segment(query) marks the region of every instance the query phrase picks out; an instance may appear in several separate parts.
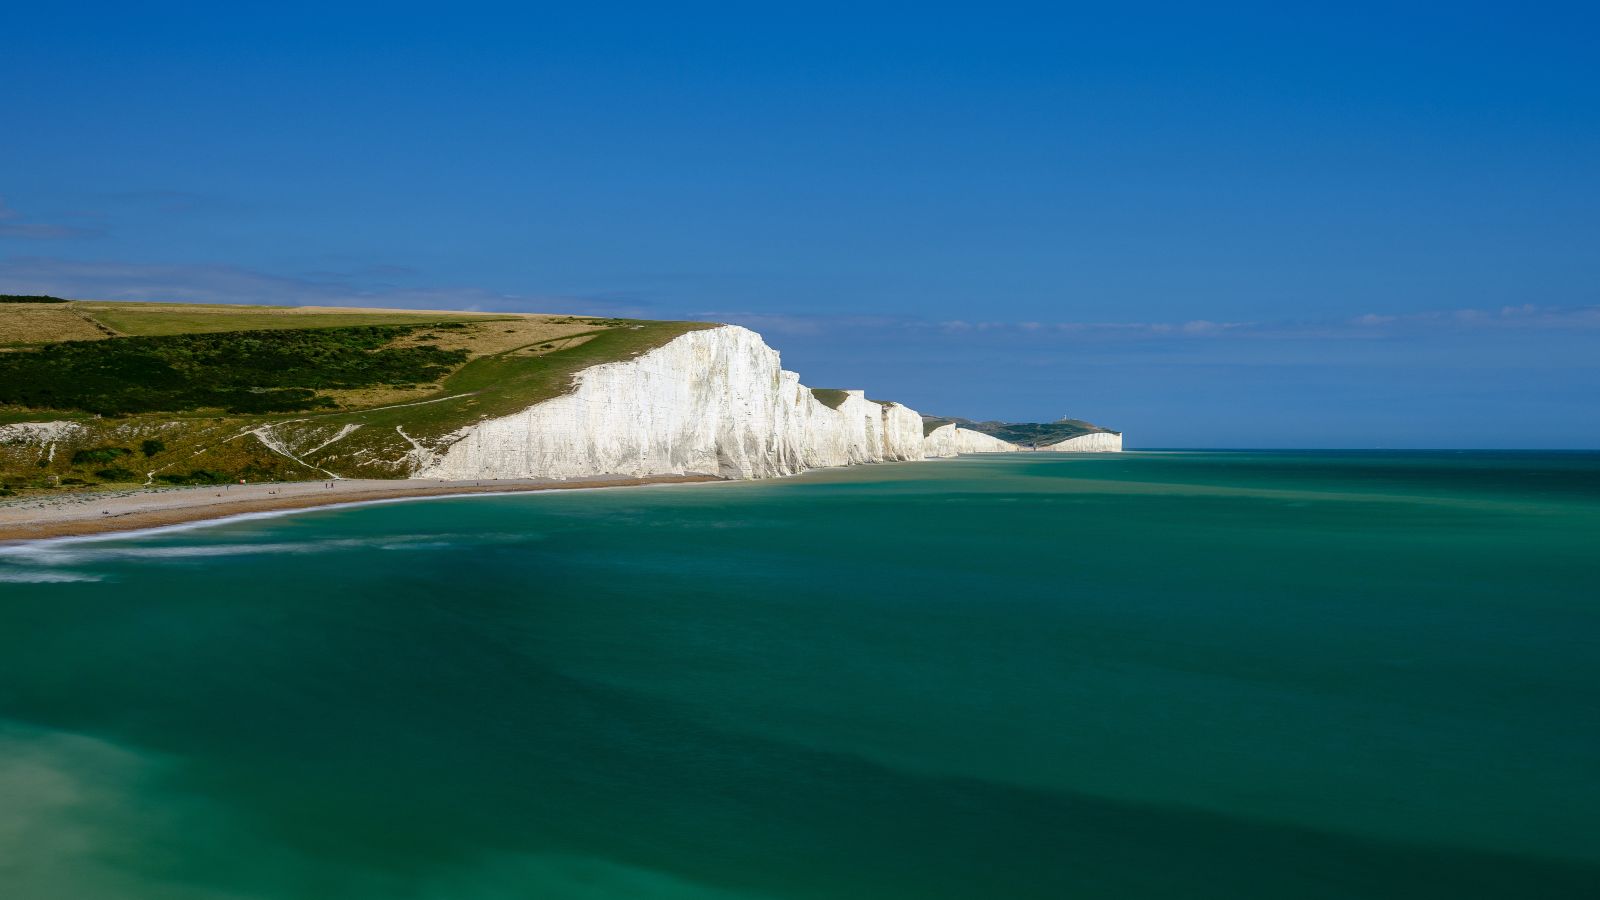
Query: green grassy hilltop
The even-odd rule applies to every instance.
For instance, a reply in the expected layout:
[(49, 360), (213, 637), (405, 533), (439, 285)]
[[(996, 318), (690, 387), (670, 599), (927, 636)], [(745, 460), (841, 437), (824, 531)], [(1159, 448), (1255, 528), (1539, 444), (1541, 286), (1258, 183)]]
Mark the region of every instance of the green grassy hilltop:
[(366, 309), (69, 301), (27, 297), (0, 305), (0, 478), (7, 493), (79, 487), (211, 483), (238, 480), (402, 476), (406, 457), (419, 441), (434, 439), (486, 417), (507, 414), (567, 391), (576, 372), (591, 365), (633, 357), (710, 323), (649, 321), (579, 316)]

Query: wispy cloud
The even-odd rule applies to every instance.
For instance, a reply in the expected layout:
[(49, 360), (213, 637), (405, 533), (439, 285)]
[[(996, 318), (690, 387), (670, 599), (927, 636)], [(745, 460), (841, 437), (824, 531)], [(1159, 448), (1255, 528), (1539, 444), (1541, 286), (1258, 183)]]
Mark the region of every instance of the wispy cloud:
[(100, 229), (25, 220), (18, 212), (11, 208), (0, 197), (0, 239), (55, 240), (96, 236), (102, 233)]
[(641, 316), (648, 312), (632, 298), (607, 295), (571, 296), (527, 295), (492, 291), (477, 287), (403, 287), (389, 282), (396, 275), (416, 275), (415, 270), (389, 266), (360, 266), (346, 272), (324, 271), (298, 276), (272, 274), (238, 266), (194, 264), (152, 264), (106, 261), (82, 261), (36, 256), (0, 259), (0, 290), (9, 293), (35, 293), (87, 299), (266, 304), (274, 305), (380, 306), (397, 308), (572, 312), (605, 315)]
[(684, 317), (690, 320), (708, 321), (740, 325), (768, 335), (814, 336), (847, 331), (905, 329), (927, 324), (914, 320), (885, 316), (815, 316), (745, 311), (739, 312), (693, 312)]
[(208, 213), (246, 212), (253, 208), (251, 204), (232, 197), (212, 193), (169, 189), (143, 189), (100, 193), (93, 196), (94, 201), (112, 209), (134, 211), (140, 214), (171, 215), (184, 215)]
[(1600, 306), (1561, 307), (1526, 304), (1489, 309), (1468, 308), (1402, 313), (1370, 313), (1348, 319), (1227, 321), (1200, 319), (1177, 321), (1141, 321), (937, 320), (903, 317), (777, 315), (736, 311), (702, 312), (693, 317), (705, 320), (724, 321), (774, 333), (814, 335), (874, 329), (915, 333), (935, 333), (954, 336), (1007, 335), (1086, 341), (1214, 340), (1219, 339), (1373, 339), (1425, 333), (1520, 329), (1600, 330)]
[(1369, 313), (1350, 320), (1349, 324), (1364, 329), (1388, 330), (1423, 329), (1556, 329), (1568, 330), (1600, 328), (1600, 306), (1567, 307), (1530, 304), (1478, 310), (1469, 308), (1386, 315)]

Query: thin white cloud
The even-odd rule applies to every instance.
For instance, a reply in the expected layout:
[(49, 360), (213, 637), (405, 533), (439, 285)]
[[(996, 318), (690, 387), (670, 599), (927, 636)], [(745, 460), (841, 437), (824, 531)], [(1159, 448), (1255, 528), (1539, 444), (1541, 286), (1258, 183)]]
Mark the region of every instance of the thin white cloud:
[(167, 189), (147, 189), (99, 193), (93, 198), (96, 202), (115, 208), (124, 208), (142, 213), (181, 215), (210, 212), (231, 212), (248, 211), (252, 206), (233, 198), (217, 194)]
[(715, 322), (740, 325), (765, 334), (776, 334), (810, 336), (845, 329), (857, 330), (902, 328), (908, 326), (908, 319), (882, 316), (814, 316), (777, 314), (746, 311), (712, 311), (692, 313), (684, 317), (688, 320)]
[(637, 304), (606, 296), (536, 296), (496, 292), (474, 287), (399, 287), (373, 278), (396, 274), (386, 267), (370, 267), (350, 273), (321, 272), (301, 277), (277, 275), (229, 265), (162, 264), (69, 260), (37, 256), (0, 259), (0, 292), (51, 295), (82, 299), (282, 305), (373, 306), (400, 308), (582, 313), (604, 315), (639, 316), (646, 312)]
[(1369, 313), (1350, 320), (1350, 324), (1362, 328), (1396, 332), (1408, 330), (1433, 329), (1475, 330), (1480, 329), (1539, 329), (1582, 330), (1600, 328), (1600, 306), (1560, 307), (1528, 303), (1494, 309), (1464, 308), (1389, 315)]
[(56, 240), (95, 236), (102, 232), (97, 229), (24, 220), (20, 214), (5, 203), (4, 199), (0, 197), (0, 239), (49, 240)]
[(1029, 336), (1057, 336), (1082, 341), (1207, 340), (1226, 338), (1249, 339), (1369, 339), (1429, 332), (1528, 329), (1571, 330), (1600, 330), (1600, 306), (1564, 307), (1525, 304), (1494, 309), (1456, 309), (1391, 314), (1369, 313), (1346, 320), (1221, 321), (1202, 319), (1179, 321), (1004, 321), (930, 320), (904, 317), (820, 316), (779, 316), (751, 313), (704, 313), (695, 318), (738, 323), (762, 330), (763, 325), (778, 333), (816, 335), (873, 328), (892, 331), (936, 333), (953, 336), (987, 334)]

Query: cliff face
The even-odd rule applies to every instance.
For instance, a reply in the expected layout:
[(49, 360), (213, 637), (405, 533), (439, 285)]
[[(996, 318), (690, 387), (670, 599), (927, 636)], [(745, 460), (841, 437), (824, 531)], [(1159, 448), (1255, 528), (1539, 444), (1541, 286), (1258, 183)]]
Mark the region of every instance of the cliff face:
[(413, 478), (569, 477), (600, 473), (628, 475), (703, 473), (735, 478), (753, 478), (789, 474), (814, 465), (840, 465), (870, 460), (869, 426), (863, 400), (854, 396), (836, 412), (816, 401), (793, 374), (780, 369), (777, 354), (744, 328), (719, 328), (687, 334), (632, 360), (604, 364), (581, 371), (573, 392), (509, 415), (480, 422), (447, 436), (437, 449), (417, 448)]
[(413, 477), (454, 479), (550, 477), (561, 478), (595, 474), (642, 475), (701, 473), (741, 479), (788, 475), (811, 468), (1016, 449), (1005, 442), (960, 429), (937, 429), (925, 439), (921, 414), (900, 404), (869, 401), (861, 391), (848, 391), (836, 409), (821, 402), (755, 333), (734, 325), (688, 333), (633, 360), (603, 364), (580, 372), (573, 392), (505, 417), (486, 420), (449, 435), (437, 449), (417, 451)]
[(1123, 450), (1122, 434), (1118, 433), (1103, 432), (1081, 435), (1038, 449), (1042, 451), (1097, 452), (1119, 452)]
[(966, 453), (1013, 452), (1025, 449), (1013, 444), (985, 434), (951, 424), (947, 424), (931, 430), (924, 440), (926, 456), (946, 458)]

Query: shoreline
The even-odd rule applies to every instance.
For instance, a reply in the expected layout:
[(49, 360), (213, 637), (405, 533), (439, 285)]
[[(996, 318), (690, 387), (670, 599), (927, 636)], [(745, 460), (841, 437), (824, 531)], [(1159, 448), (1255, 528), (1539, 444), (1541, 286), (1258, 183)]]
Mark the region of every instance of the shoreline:
[(291, 482), (150, 489), (27, 499), (0, 504), (0, 545), (49, 539), (109, 535), (227, 519), (256, 513), (289, 512), (376, 502), (481, 494), (502, 495), (542, 491), (721, 482), (726, 479), (704, 475), (666, 475), (641, 477), (599, 476), (561, 480), (537, 479), (455, 481), (423, 479), (343, 479), (335, 481)]

